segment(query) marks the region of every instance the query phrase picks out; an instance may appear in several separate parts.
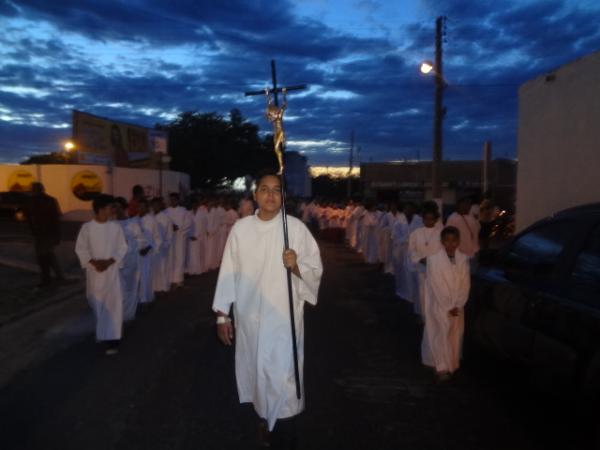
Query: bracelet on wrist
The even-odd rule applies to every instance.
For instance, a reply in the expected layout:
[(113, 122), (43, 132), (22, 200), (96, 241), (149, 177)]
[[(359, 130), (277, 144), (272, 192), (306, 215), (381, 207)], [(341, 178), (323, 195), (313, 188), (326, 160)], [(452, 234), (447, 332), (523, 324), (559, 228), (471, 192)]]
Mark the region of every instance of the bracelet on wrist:
[(231, 322), (231, 320), (229, 317), (225, 316), (218, 316), (216, 322), (217, 325), (226, 324)]

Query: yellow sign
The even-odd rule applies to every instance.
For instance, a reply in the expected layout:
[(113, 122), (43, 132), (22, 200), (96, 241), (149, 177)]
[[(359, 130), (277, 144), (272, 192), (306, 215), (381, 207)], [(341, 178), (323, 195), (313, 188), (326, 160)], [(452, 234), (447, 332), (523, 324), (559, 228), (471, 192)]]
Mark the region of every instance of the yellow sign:
[(71, 189), (74, 195), (80, 200), (89, 201), (94, 199), (98, 194), (102, 193), (102, 189), (103, 187), (101, 178), (95, 173), (86, 169), (74, 175), (71, 181)]
[(13, 172), (8, 178), (7, 187), (9, 191), (22, 192), (27, 192), (31, 191), (32, 183), (36, 181), (35, 177), (31, 172), (21, 169), (20, 169)]

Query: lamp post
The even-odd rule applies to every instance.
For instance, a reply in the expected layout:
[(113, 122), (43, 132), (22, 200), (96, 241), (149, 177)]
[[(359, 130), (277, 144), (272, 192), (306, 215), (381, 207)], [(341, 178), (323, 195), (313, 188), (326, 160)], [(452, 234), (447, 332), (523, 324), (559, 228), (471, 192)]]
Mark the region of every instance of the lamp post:
[(66, 141), (64, 144), (64, 154), (65, 158), (67, 161), (67, 163), (71, 163), (73, 158), (73, 155), (76, 150), (76, 147), (73, 141)]
[(442, 40), (443, 30), (446, 18), (439, 16), (436, 21), (435, 50), (435, 62), (425, 61), (422, 63), (420, 69), (423, 74), (433, 74), (435, 83), (434, 104), (433, 148), (432, 155), (432, 195), (433, 199), (441, 209), (443, 203), (442, 192), (441, 176), (440, 172), (443, 155), (443, 119), (447, 110), (443, 105), (443, 91), (446, 85), (443, 75), (443, 53)]

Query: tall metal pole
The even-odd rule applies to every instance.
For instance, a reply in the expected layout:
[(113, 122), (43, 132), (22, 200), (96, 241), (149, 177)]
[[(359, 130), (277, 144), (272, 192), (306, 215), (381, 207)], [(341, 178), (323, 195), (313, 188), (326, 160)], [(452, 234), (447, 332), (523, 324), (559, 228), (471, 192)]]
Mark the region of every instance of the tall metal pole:
[(483, 156), (482, 179), (482, 194), (485, 195), (487, 194), (489, 187), (489, 168), (492, 155), (492, 145), (491, 141), (485, 141), (484, 145)]
[[(287, 283), (288, 291), (288, 299), (291, 327), (292, 346), (293, 354), (294, 370), (296, 389), (296, 397), (301, 400), (301, 383), (299, 369), (296, 328), (294, 310), (294, 304), (292, 282), (292, 273), (290, 268), (286, 268)], [(285, 250), (289, 250), (289, 240), (288, 225), (286, 207), (286, 189), (285, 166), (285, 159), (281, 177), (281, 198), (282, 202), (281, 209), (284, 244)], [(271, 60), (271, 64), (272, 80), (275, 106), (279, 106), (278, 101), (276, 70), (275, 60)], [(282, 145), (281, 152), (285, 157), (285, 140)]]
[(353, 162), (354, 152), (354, 130), (352, 130), (351, 135), (351, 139), (349, 157), (349, 167), (347, 179), (347, 198), (350, 199), (352, 195), (352, 177), (351, 179), (354, 160)]
[(444, 88), (443, 65), (443, 52), (442, 39), (445, 17), (437, 17), (436, 22), (435, 49), (435, 99), (433, 139), (432, 176), (432, 195), (433, 199), (441, 208), (442, 198), (441, 165), (443, 154), (443, 120), (445, 113), (445, 109), (443, 105), (443, 92)]

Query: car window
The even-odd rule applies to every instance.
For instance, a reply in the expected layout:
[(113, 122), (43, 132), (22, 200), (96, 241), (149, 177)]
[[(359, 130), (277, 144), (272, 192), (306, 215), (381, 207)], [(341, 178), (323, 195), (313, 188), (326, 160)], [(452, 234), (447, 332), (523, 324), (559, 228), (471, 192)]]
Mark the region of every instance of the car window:
[(593, 229), (588, 237), (584, 246), (578, 256), (573, 270), (570, 293), (572, 298), (595, 306), (600, 306), (600, 224)]
[(562, 220), (541, 225), (527, 232), (516, 239), (512, 244), (507, 253), (505, 261), (506, 267), (512, 274), (533, 275), (537, 277), (548, 277), (555, 273), (556, 266), (566, 245), (573, 236), (574, 220)]

